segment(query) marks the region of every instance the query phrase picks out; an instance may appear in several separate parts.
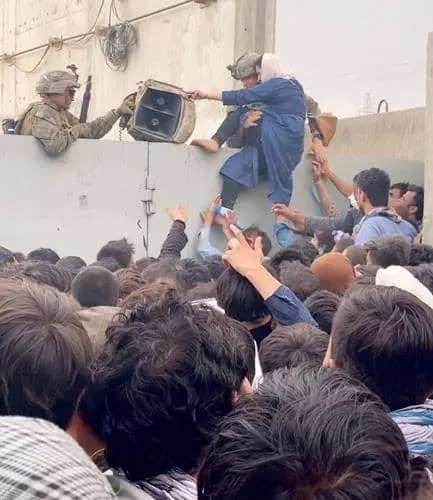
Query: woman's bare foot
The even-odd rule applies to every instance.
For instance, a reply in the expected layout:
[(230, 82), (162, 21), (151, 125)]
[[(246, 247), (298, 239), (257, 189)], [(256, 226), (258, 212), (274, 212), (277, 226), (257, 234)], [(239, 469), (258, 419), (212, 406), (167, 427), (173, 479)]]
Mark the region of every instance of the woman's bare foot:
[(191, 142), (191, 145), (200, 147), (210, 153), (214, 153), (218, 152), (220, 148), (218, 143), (215, 140), (211, 139), (196, 139)]

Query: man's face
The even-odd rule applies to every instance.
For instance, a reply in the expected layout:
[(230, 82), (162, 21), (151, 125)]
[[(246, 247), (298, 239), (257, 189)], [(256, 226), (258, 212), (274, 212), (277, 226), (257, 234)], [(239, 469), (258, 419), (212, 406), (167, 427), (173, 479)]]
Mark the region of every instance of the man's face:
[(241, 80), (241, 81), (243, 88), (248, 89), (253, 87), (257, 85), (258, 83), (258, 75), (252, 75), (248, 77)]
[(403, 218), (407, 220), (411, 220), (416, 221), (416, 216), (417, 208), (414, 204), (414, 201), (416, 194), (414, 191), (407, 191), (401, 198), (397, 199), (392, 199), (391, 203), (391, 207)]
[(365, 196), (363, 192), (359, 188), (355, 183), (354, 186), (353, 194), (356, 201), (360, 210), (363, 211), (364, 211), (365, 201)]
[(60, 94), (49, 94), (48, 99), (51, 103), (55, 104), (61, 108), (67, 110), (69, 109), (71, 105), (74, 100), (75, 93), (75, 89), (71, 88), (67, 88), (64, 93)]

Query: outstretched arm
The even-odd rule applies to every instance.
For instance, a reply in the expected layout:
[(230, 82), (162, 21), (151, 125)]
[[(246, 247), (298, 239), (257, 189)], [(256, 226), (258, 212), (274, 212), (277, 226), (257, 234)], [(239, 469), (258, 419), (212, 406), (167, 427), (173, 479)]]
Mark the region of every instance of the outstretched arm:
[(308, 323), (316, 326), (316, 323), (308, 310), (293, 292), (287, 287), (283, 285), (273, 276), (269, 272), (262, 264), (263, 260), (262, 245), (261, 238), (257, 238), (254, 250), (250, 247), (242, 233), (236, 226), (231, 226), (231, 230), (235, 236), (228, 242), (228, 248), (222, 259), (250, 282), (265, 301), (267, 307), (274, 318), (280, 323), (284, 325), (288, 325), (300, 322)]
[(329, 167), (327, 160), (322, 166), (322, 172), (334, 185), (339, 192), (347, 199), (353, 192), (353, 183), (348, 183), (339, 178)]
[(229, 91), (220, 91), (206, 92), (197, 90), (188, 92), (191, 97), (196, 100), (206, 99), (209, 100), (223, 101), (224, 105), (228, 105), (243, 106), (249, 104), (261, 102), (265, 102), (279, 90), (279, 85), (284, 85), (283, 81), (275, 83), (272, 79), (262, 84), (257, 85), (249, 89), (245, 89)]

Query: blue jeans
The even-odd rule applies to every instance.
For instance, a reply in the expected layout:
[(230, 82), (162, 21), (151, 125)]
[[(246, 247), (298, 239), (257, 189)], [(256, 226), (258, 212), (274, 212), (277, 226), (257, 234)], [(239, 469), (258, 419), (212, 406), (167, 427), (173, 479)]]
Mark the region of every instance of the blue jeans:
[(294, 233), (288, 224), (284, 223), (276, 223), (274, 226), (274, 235), (276, 240), (281, 248), (285, 248), (290, 246), (294, 243), (295, 239)]

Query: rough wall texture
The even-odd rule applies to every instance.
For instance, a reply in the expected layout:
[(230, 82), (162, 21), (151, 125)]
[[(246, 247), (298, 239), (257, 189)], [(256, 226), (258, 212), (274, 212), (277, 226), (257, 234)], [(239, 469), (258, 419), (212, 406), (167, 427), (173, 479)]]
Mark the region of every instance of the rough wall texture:
[(373, 157), (393, 158), (403, 160), (412, 160), (423, 161), (425, 145), (425, 108), (415, 108), (407, 110), (389, 113), (375, 114), (353, 118), (347, 118), (339, 121), (336, 135), (330, 147), (331, 154), (337, 156), (362, 157), (368, 156)]

